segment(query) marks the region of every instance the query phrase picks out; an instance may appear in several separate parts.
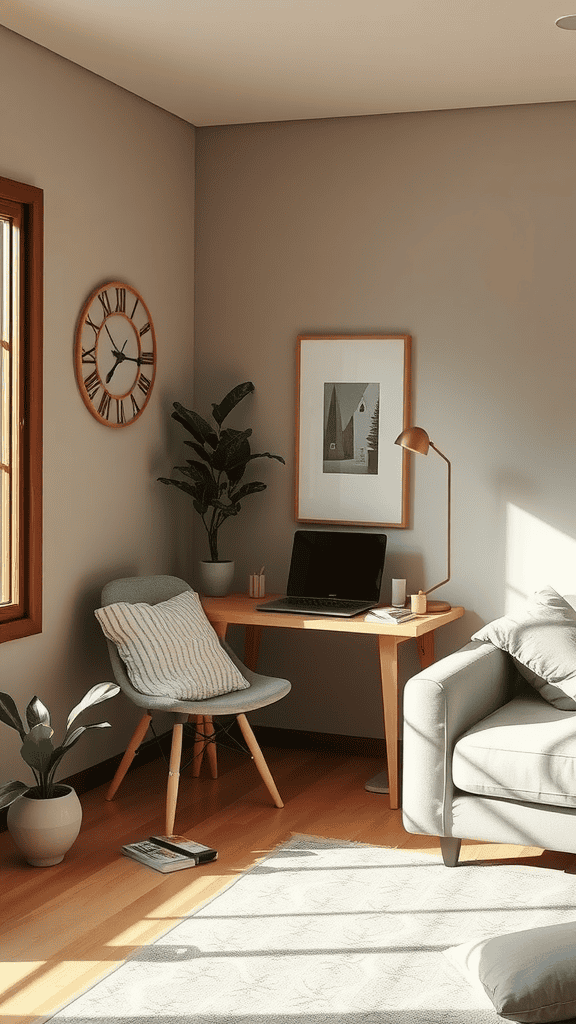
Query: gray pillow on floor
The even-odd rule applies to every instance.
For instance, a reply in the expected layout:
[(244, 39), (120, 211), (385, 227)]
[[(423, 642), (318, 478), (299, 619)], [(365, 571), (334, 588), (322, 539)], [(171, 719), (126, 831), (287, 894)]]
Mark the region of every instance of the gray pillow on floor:
[(576, 1016), (576, 919), (575, 922), (535, 928), (471, 942), (445, 950), (445, 956), (475, 985), (480, 984), (499, 1015), (508, 1020), (538, 1024), (567, 1020)]

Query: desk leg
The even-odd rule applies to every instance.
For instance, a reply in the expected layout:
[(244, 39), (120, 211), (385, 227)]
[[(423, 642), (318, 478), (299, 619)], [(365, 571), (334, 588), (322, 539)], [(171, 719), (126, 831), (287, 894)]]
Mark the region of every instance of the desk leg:
[(221, 620), (211, 623), (217, 635), (221, 641), (225, 640), (228, 624), (226, 621), (219, 621)]
[(246, 625), (245, 632), (245, 645), (244, 662), (247, 667), (256, 673), (257, 668), (260, 645), (262, 635), (263, 627), (259, 625)]
[(367, 782), (365, 788), (371, 792), (390, 793), (390, 807), (396, 810), (399, 806), (399, 712), (398, 687), (398, 648), (405, 638), (381, 634), (378, 638), (386, 745), (388, 772), (382, 772)]
[[(246, 625), (245, 630), (245, 639), (244, 664), (253, 671), (257, 671), (257, 665), (260, 645), (263, 627), (259, 625)], [(216, 633), (221, 641), (225, 640), (228, 626), (228, 622), (219, 620), (211, 623)]]
[(431, 630), (430, 632), (423, 634), (416, 639), (417, 647), (421, 668), (421, 669), (425, 669), (434, 663), (434, 632)]

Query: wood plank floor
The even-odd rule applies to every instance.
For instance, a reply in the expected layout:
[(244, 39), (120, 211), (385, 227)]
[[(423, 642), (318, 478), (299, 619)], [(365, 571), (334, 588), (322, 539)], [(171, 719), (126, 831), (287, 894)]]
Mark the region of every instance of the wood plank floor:
[[(435, 853), (440, 849), (435, 838), (408, 835), (402, 828), (400, 811), (390, 811), (389, 797), (366, 792), (364, 782), (383, 768), (379, 760), (324, 751), (269, 749), (263, 750), (286, 806), (282, 809), (274, 808), (250, 758), (226, 749), (219, 753), (220, 779), (211, 781), (204, 766), (200, 779), (192, 778), (190, 769), (182, 775), (175, 830), (219, 850), (219, 859), (212, 864), (164, 876), (120, 855), (121, 844), (162, 832), (166, 768), (161, 760), (131, 770), (113, 803), (104, 801), (105, 786), (82, 795), (84, 818), (80, 836), (61, 864), (50, 868), (34, 868), (24, 863), (7, 832), (0, 835), (2, 894), (0, 906), (0, 1024), (27, 1024), (50, 1013), (115, 967), (138, 947), (154, 940), (187, 914), (230, 883), (235, 877), (294, 833), (352, 840)], [(563, 869), (574, 863), (574, 857), (531, 849), (469, 842), (463, 845), (462, 859), (504, 859)]]

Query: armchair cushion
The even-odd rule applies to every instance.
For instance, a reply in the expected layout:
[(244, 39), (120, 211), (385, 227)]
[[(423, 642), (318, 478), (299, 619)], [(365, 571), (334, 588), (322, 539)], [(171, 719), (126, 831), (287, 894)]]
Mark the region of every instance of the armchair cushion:
[(134, 688), (143, 694), (168, 696), (180, 700), (201, 700), (238, 690), (246, 689), (250, 685), (222, 647), (216, 634), (205, 614), (198, 596), (193, 590), (187, 590), (168, 600), (155, 604), (120, 602), (97, 609), (95, 614), (106, 637), (115, 643)]
[(472, 640), (487, 641), (510, 654), (521, 675), (540, 693), (543, 698), (558, 709), (566, 711), (576, 711), (576, 610), (550, 586), (535, 594), (522, 612), (502, 617), (493, 621), (474, 634)]
[(471, 942), (446, 950), (444, 955), (475, 985), (479, 982), (500, 1016), (507, 1020), (540, 1023), (571, 1020), (576, 1013), (576, 921), (538, 927)]
[(553, 707), (527, 688), (527, 692), (514, 698), (465, 732), (455, 743), (452, 766), (452, 777), (457, 788), (468, 793), (566, 808), (576, 808), (576, 713), (568, 714)]

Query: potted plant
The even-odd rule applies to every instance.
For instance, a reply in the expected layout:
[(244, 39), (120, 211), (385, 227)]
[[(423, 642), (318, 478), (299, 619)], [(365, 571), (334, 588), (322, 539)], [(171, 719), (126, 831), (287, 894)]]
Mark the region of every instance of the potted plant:
[(217, 596), (227, 593), (234, 573), (234, 562), (220, 560), (218, 544), (219, 530), (227, 519), (240, 513), (242, 500), (249, 495), (266, 489), (266, 484), (259, 481), (242, 482), (248, 464), (253, 460), (266, 457), (285, 463), (283, 457), (268, 453), (252, 454), (249, 439), (252, 433), (251, 428), (241, 431), (223, 427), (224, 421), (241, 400), (255, 390), (253, 382), (244, 382), (231, 390), (219, 404), (212, 403), (212, 417), (215, 427), (196, 413), (175, 402), (172, 416), (193, 438), (183, 442), (192, 448), (197, 458), (188, 459), (186, 465), (174, 467), (185, 479), (159, 477), (160, 482), (177, 487), (192, 497), (194, 508), (201, 518), (208, 535), (210, 560), (201, 562), (201, 583), (204, 593)]
[(82, 809), (76, 793), (70, 785), (55, 783), (55, 774), (64, 756), (88, 729), (109, 727), (108, 721), (71, 728), (81, 713), (93, 706), (119, 693), (119, 686), (108, 681), (94, 685), (69, 714), (64, 737), (60, 745), (54, 747), (50, 713), (38, 697), (34, 696), (28, 705), (25, 714), (28, 732), (25, 728), (13, 698), (9, 694), (0, 692), (0, 721), (17, 731), (22, 741), (21, 754), (34, 776), (34, 784), (29, 786), (19, 781), (11, 781), (0, 786), (0, 808), (9, 807), (7, 824), (12, 837), (28, 862), (36, 866), (47, 866), (59, 863), (78, 835), (82, 818)]

